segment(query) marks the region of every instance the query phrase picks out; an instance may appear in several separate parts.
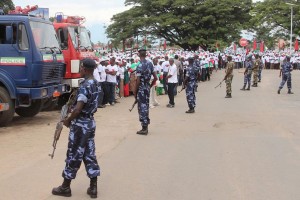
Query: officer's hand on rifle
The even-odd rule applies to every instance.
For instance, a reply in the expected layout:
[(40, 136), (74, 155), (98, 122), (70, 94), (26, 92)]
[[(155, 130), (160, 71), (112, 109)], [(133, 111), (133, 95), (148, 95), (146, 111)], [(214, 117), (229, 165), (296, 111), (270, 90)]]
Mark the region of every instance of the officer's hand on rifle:
[(67, 127), (69, 128), (71, 123), (70, 119), (69, 121), (68, 118), (64, 120), (63, 119), (63, 124)]

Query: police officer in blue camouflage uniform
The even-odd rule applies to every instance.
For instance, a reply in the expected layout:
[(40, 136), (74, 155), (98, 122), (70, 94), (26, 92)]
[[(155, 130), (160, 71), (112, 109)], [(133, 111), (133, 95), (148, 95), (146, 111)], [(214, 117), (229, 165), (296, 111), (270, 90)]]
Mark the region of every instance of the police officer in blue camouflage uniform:
[(195, 68), (197, 72), (196, 72), (197, 74), (195, 86), (195, 92), (197, 92), (198, 86), (197, 77), (198, 79), (198, 73), (201, 78), (201, 66), (200, 62), (199, 57), (200, 56), (196, 55), (195, 54), (194, 59), (193, 66), (194, 64), (194, 70)]
[[(141, 131), (137, 131), (137, 134), (143, 135), (147, 135), (148, 133), (148, 125), (150, 124), (149, 113), (149, 104), (150, 88), (155, 84), (157, 80), (157, 76), (152, 63), (148, 60), (146, 60), (146, 49), (140, 49), (139, 51), (140, 63), (137, 67), (136, 72), (137, 79), (136, 86), (135, 98), (138, 103), (139, 122), (140, 120), (142, 127)], [(151, 75), (154, 77), (151, 84), (150, 85)]]
[(252, 55), (249, 55), (247, 58), (245, 65), (246, 68), (244, 74), (244, 84), (242, 89), (240, 90), (245, 90), (246, 86), (248, 84), (247, 90), (251, 90), (250, 89), (251, 79), (253, 66), (252, 57)]
[(184, 81), (184, 85), (183, 88), (184, 90), (186, 86), (186, 96), (189, 108), (189, 110), (185, 112), (187, 113), (193, 113), (195, 112), (196, 100), (195, 92), (197, 79), (198, 71), (196, 66), (194, 63), (194, 59), (195, 58), (191, 57), (187, 59), (189, 63), (186, 70), (186, 77)]
[(258, 76), (258, 82), (261, 82), (262, 76), (262, 71), (264, 66), (262, 61), (262, 57), (260, 56), (259, 55), (260, 62)]
[(71, 180), (75, 178), (83, 160), (86, 169), (87, 175), (90, 179), (90, 186), (87, 191), (87, 194), (92, 198), (97, 198), (97, 178), (100, 174), (100, 168), (97, 162), (95, 151), (95, 143), (94, 141), (96, 125), (93, 115), (97, 111), (98, 101), (98, 97), (101, 90), (93, 76), (93, 71), (96, 66), (95, 60), (89, 59), (84, 59), (80, 68), (80, 73), (84, 80), (81, 84), (77, 92), (76, 102), (74, 104), (71, 108), (71, 115), (63, 121), (64, 125), (70, 128), (69, 138), (65, 169), (63, 170), (62, 175), (64, 179), (62, 185), (52, 190), (52, 194), (61, 196), (70, 197), (71, 195), (71, 190), (70, 186)]
[(280, 90), (282, 89), (286, 82), (287, 82), (288, 92), (288, 94), (293, 94), (293, 92), (291, 90), (291, 72), (293, 69), (293, 67), (290, 61), (290, 57), (288, 56), (286, 57), (286, 61), (287, 62), (283, 63), (282, 68), (281, 68), (279, 77), (281, 77), (282, 74), (282, 82), (280, 84), (279, 88), (277, 92), (279, 93), (277, 94), (280, 94)]

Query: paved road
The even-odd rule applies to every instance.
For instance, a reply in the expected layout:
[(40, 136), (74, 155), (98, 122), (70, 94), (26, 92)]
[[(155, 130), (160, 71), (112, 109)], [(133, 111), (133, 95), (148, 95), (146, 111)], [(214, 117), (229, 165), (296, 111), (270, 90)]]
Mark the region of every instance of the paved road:
[[(187, 104), (183, 93), (178, 94), (175, 100), (177, 106), (172, 109), (165, 107), (167, 100), (167, 96), (158, 96), (161, 106), (151, 109), (151, 124), (149, 128), (150, 132), (149, 136), (139, 136), (134, 133), (140, 128), (136, 108), (131, 114), (128, 110), (133, 102), (132, 98), (120, 99), (121, 103), (101, 110), (96, 115), (97, 125), (96, 150), (102, 172), (99, 184), (99, 199), (108, 200), (221, 200), (300, 200), (300, 139), (300, 125), (299, 121), (300, 107), (300, 71), (293, 72), (293, 86), (295, 95), (288, 95), (286, 87), (279, 96), (276, 92), (279, 84), (278, 71), (263, 71), (263, 81), (258, 87), (244, 92), (239, 90), (243, 83), (243, 74), (235, 70), (232, 99), (224, 99), (225, 93), (225, 84), (221, 88), (213, 89), (223, 77), (225, 71), (220, 71), (214, 74), (211, 81), (200, 84), (197, 95), (197, 104), (196, 113), (191, 115), (185, 114)], [(52, 186), (57, 186), (62, 182), (61, 174), (64, 164), (68, 130), (64, 128), (56, 153), (55, 157), (52, 161), (48, 156), (51, 151), (52, 138), (58, 112), (44, 112), (32, 119), (24, 119), (16, 117), (10, 127), (0, 129), (0, 199), (48, 199), (55, 200), (64, 198), (52, 196), (51, 192)], [(89, 183), (83, 166), (78, 173), (77, 179), (71, 183), (73, 199), (90, 199), (85, 193)]]

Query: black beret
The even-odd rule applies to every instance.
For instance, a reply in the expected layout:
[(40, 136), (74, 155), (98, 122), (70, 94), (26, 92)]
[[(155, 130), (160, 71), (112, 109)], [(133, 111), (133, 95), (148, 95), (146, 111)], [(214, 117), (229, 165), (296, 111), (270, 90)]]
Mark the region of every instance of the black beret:
[(140, 48), (138, 51), (138, 52), (145, 51), (147, 50), (144, 48)]
[(96, 67), (96, 63), (93, 59), (87, 58), (82, 61), (83, 67), (90, 69), (94, 69)]

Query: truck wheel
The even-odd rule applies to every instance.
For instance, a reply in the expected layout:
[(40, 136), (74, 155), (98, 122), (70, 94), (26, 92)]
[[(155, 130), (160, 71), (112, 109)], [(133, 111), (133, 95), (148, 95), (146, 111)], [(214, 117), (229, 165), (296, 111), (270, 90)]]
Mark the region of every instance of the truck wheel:
[(24, 117), (32, 117), (39, 113), (43, 105), (42, 100), (40, 99), (36, 100), (32, 100), (31, 106), (27, 107), (20, 107), (15, 109), (15, 111), (19, 116)]
[(6, 126), (13, 118), (15, 110), (14, 103), (14, 102), (10, 97), (9, 93), (7, 92), (5, 88), (1, 87), (0, 88), (0, 102), (5, 103), (9, 103), (9, 110), (8, 110), (1, 112), (0, 110), (0, 127), (2, 126)]

